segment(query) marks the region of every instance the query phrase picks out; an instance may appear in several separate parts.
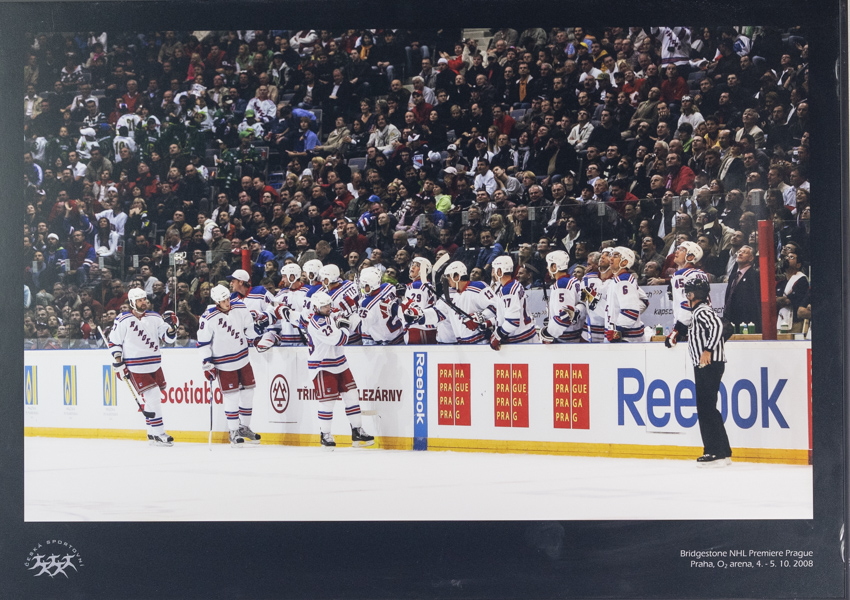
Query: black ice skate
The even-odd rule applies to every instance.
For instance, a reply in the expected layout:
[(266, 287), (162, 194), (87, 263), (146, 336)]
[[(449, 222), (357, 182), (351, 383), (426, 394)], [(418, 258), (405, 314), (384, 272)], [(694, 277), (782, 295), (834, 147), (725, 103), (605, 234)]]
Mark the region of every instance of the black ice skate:
[(364, 431), (362, 427), (352, 427), (352, 447), (361, 447), (370, 446), (374, 444), (374, 437), (369, 435)]
[(240, 425), (236, 432), (244, 439), (244, 443), (251, 444), (255, 445), (260, 443), (261, 436), (253, 432), (248, 426), (244, 425)]
[(231, 447), (236, 447), (240, 448), (244, 446), (245, 439), (240, 434), (238, 429), (229, 432), (229, 438)]
[(158, 435), (149, 435), (149, 443), (154, 446), (169, 447), (173, 446), (173, 437), (167, 434)]
[(336, 445), (333, 435), (329, 433), (320, 432), (320, 436), (321, 446), (332, 450)]
[(703, 468), (717, 468), (731, 465), (731, 458), (709, 454), (705, 454), (697, 459), (697, 466)]

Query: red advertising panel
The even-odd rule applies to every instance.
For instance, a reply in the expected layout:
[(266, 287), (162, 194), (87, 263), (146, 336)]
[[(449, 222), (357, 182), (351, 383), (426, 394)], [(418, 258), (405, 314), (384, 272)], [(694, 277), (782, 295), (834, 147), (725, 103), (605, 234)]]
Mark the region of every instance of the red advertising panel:
[(553, 392), (554, 414), (554, 428), (571, 428), (571, 404), (570, 383), (571, 365), (567, 364), (553, 364)]
[(507, 364), (494, 364), (494, 400), (495, 422), (495, 427), (511, 427), (511, 365)]
[(471, 373), (470, 364), (454, 364), (454, 399), (455, 425), (462, 426), (471, 426)]
[(529, 391), (528, 368), (528, 364), (515, 364), (511, 366), (511, 405), (512, 409), (511, 414), (512, 427), (529, 427)]
[(589, 429), (589, 364), (572, 364), (571, 369), (572, 423), (572, 429)]
[(438, 364), (438, 425), (454, 425), (454, 364)]

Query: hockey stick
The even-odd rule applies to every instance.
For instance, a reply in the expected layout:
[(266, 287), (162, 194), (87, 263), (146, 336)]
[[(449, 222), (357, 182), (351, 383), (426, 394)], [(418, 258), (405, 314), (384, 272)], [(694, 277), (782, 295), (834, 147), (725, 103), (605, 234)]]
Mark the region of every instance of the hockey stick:
[[(474, 317), (457, 306), (450, 300), (450, 288), (446, 281), (443, 286), (444, 288), (443, 301), (455, 312), (466, 319), (474, 320)], [(492, 331), (486, 327), (484, 323), (477, 323), (479, 330), (486, 333), (488, 336), (491, 335)], [(426, 287), (430, 288), (433, 293), (438, 297), (435, 289), (428, 284), (424, 283)]]
[[(129, 380), (129, 370), (125, 367), (125, 376), (118, 378), (124, 380), (127, 385), (129, 390), (139, 409), (145, 417), (149, 419), (155, 416), (154, 412), (144, 410), (136, 392)], [(102, 338), (106, 342), (106, 338), (100, 326), (96, 327)]]

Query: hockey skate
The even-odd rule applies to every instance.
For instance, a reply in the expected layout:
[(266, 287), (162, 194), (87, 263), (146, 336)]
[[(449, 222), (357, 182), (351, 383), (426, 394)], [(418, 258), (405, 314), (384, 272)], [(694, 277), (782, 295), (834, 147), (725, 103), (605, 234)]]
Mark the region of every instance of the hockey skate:
[(231, 447), (237, 447), (239, 448), (244, 447), (245, 440), (237, 429), (229, 432), (229, 438)]
[(160, 435), (149, 435), (149, 443), (153, 446), (169, 447), (173, 446), (173, 437), (167, 434)]
[(329, 433), (321, 433), (320, 431), (320, 436), (321, 446), (328, 449), (333, 450), (336, 445), (333, 435)]
[(374, 437), (367, 434), (362, 427), (352, 427), (352, 447), (364, 447), (374, 445)]
[(715, 455), (705, 454), (696, 460), (698, 468), (718, 468), (730, 465), (732, 462), (730, 457), (722, 457)]
[(255, 445), (260, 443), (261, 436), (253, 432), (248, 426), (244, 425), (240, 425), (236, 432), (244, 439), (244, 443)]

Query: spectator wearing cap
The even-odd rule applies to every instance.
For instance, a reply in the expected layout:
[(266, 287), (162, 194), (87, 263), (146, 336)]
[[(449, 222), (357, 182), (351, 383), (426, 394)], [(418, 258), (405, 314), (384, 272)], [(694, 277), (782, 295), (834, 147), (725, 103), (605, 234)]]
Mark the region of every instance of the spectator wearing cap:
[(458, 73), (450, 67), (448, 58), (442, 57), (437, 62), (437, 74), (435, 81), (434, 89), (449, 89), (455, 82), (456, 77)]
[(266, 263), (275, 259), (274, 255), (271, 251), (264, 249), (261, 241), (254, 237), (250, 237), (245, 240), (251, 253), (252, 271), (252, 276), (257, 282), (264, 276)]

